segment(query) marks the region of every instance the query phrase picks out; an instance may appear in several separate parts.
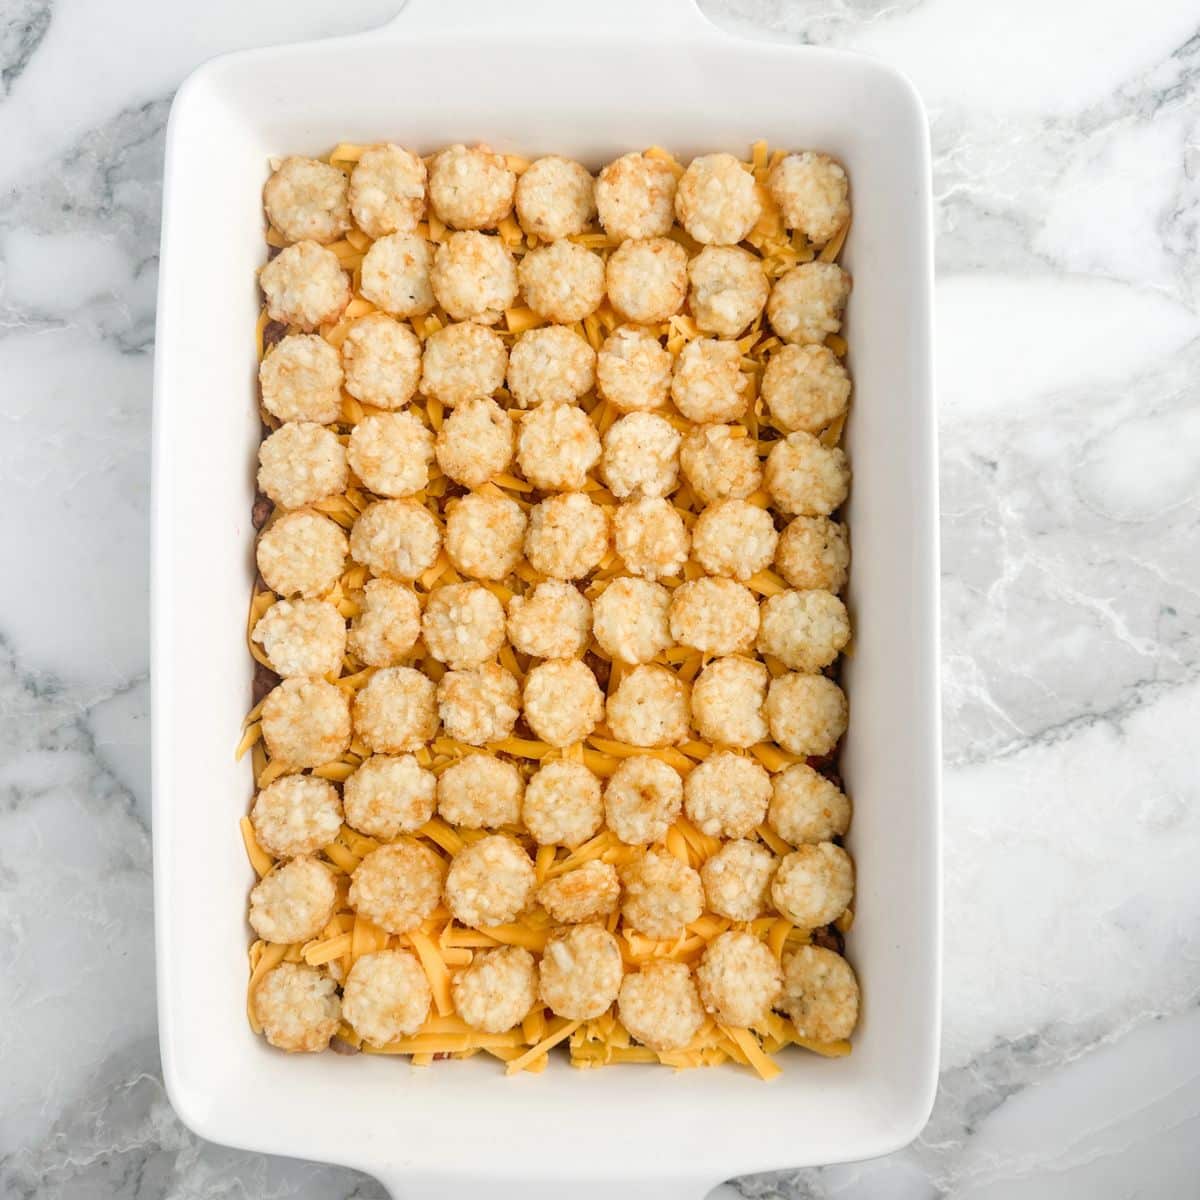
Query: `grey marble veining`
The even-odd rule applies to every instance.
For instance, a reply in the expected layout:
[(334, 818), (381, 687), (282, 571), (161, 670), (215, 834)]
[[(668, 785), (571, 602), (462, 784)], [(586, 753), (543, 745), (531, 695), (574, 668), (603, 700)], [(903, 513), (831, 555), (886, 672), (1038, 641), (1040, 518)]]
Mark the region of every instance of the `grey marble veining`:
[[(759, 1200), (1191, 1197), (1200, 1177), (1200, 783), (1193, 748), (1200, 701), (1200, 15), (1175, 1), (1063, 0), (704, 0), (705, 13), (737, 34), (835, 45), (877, 53), (910, 72), (930, 107), (937, 206), (946, 770), (946, 966), (944, 1075), (932, 1122), (912, 1147), (877, 1162), (745, 1178), (723, 1191)], [(39, 1198), (381, 1198), (379, 1186), (349, 1171), (231, 1151), (199, 1142), (174, 1117), (162, 1091), (155, 1041), (150, 879), (146, 623), (149, 411), (163, 131), (173, 89), (195, 62), (228, 48), (375, 27), (399, 7), (394, 0), (215, 2), (185, 10), (136, 0), (9, 0), (0, 18), (0, 474), (8, 507), (0, 536), (0, 1062), (0, 1196)]]
[(51, 7), (49, 0), (17, 0), (8, 11), (0, 39), (0, 85), (6, 96), (43, 40), (50, 23)]

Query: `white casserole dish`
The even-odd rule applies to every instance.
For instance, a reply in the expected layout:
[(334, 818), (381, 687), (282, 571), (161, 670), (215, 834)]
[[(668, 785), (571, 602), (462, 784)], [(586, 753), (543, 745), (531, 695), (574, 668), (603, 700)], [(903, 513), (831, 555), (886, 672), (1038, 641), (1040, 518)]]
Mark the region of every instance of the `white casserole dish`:
[[(825, 49), (744, 42), (712, 30), (687, 0), (610, 0), (599, 10), (563, 3), (412, 0), (390, 27), (371, 35), (232, 55), (204, 65), (182, 86), (171, 113), (166, 156), (154, 430), (153, 710), (154, 832), (160, 1038), (167, 1091), (181, 1119), (201, 1136), (235, 1146), (352, 1165), (376, 1176), (399, 1197), (448, 1197), (486, 1186), (491, 1196), (700, 1196), (719, 1180), (742, 1172), (876, 1156), (909, 1142), (925, 1123), (934, 1097), (939, 1042), (940, 908), (936, 433), (931, 384), (931, 249), (929, 160), (924, 112), (911, 86), (889, 67)], [(844, 675), (853, 713), (841, 765), (857, 810), (849, 844), (858, 864), (857, 918), (847, 949), (865, 985), (864, 1017), (848, 1060), (788, 1053), (783, 1077), (768, 1085), (736, 1067), (686, 1073), (627, 1066), (583, 1073), (556, 1061), (544, 1075), (510, 1078), (480, 1059), (418, 1071), (390, 1057), (283, 1056), (250, 1033), (244, 1018), (246, 894), (252, 878), (235, 827), (252, 794), (249, 766), (232, 761), (252, 681), (242, 639), (253, 570), (253, 467), (260, 429), (253, 401), (257, 270), (264, 258), (260, 193), (271, 154), (323, 152), (338, 141), (395, 140), (425, 152), (448, 142), (485, 140), (500, 149), (571, 154), (595, 167), (624, 150), (661, 142), (683, 157), (720, 148), (742, 153), (759, 136), (781, 147), (818, 147), (841, 157), (851, 173), (855, 218), (844, 260), (856, 279), (847, 322), (856, 392), (845, 437), (855, 473), (848, 513), (854, 553), (849, 598), (857, 635)]]

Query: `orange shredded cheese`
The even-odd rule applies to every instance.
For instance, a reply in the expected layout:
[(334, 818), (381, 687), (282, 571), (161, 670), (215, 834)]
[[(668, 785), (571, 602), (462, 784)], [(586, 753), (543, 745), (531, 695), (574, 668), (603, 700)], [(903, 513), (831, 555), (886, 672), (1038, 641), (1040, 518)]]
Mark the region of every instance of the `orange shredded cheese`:
[(788, 936), (793, 927), (790, 921), (782, 917), (774, 920), (767, 936), (767, 944), (774, 954), (777, 960), (781, 961)]
[(788, 766), (806, 761), (802, 758), (788, 753), (771, 743), (758, 743), (750, 748), (750, 753), (769, 771), (773, 773), (778, 772)]
[(439, 948), (428, 935), (418, 930), (411, 930), (408, 936), (420, 960), (431, 988), (437, 1012), (441, 1016), (451, 1016), (454, 1011), (450, 988), (450, 975), (447, 965)]
[(338, 869), (348, 874), (352, 873), (361, 862), (361, 858), (339, 843), (334, 842), (323, 848), (322, 852), (329, 861)]
[(261, 722), (256, 721), (246, 729), (238, 746), (235, 753), (235, 759), (239, 760), (262, 738), (262, 729)]
[(303, 954), (304, 960), (310, 965), (316, 966), (325, 964), (350, 952), (352, 944), (352, 933), (340, 933), (334, 937), (321, 941), (310, 943), (304, 947)]
[(763, 823), (756, 829), (759, 836), (777, 855), (784, 856), (791, 852), (792, 847), (775, 833), (767, 824)]
[(270, 855), (259, 844), (249, 817), (242, 817), (239, 823), (241, 827), (241, 839), (246, 847), (246, 855), (254, 869), (254, 873), (260, 878), (264, 877), (275, 864)]
[(556, 1021), (557, 1028), (524, 1053), (507, 1064), (506, 1073), (512, 1074), (526, 1069), (540, 1056), (570, 1036), (580, 1025), (581, 1021), (572, 1021), (566, 1022)]

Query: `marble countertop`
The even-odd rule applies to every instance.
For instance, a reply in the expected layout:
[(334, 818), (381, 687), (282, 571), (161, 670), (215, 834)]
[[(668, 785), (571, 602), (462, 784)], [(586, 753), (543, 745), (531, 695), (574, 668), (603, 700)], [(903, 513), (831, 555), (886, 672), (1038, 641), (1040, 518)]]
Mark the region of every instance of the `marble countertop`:
[[(946, 927), (944, 1075), (933, 1119), (914, 1146), (876, 1162), (740, 1179), (722, 1197), (871, 1200), (1189, 1197), (1200, 1179), (1200, 795), (1194, 743), (1200, 699), (1200, 257), (1200, 32), (1194, 7), (1175, 0), (1007, 0), (704, 0), (711, 19), (746, 35), (844, 46), (878, 55), (911, 73), (931, 111), (936, 199), (944, 576)], [(197, 1141), (173, 1116), (161, 1086), (155, 1037), (148, 767), (147, 531), (151, 373), (163, 129), (174, 88), (201, 59), (236, 47), (371, 28), (394, 14), (398, 0), (216, 0), (184, 7), (133, 0), (7, 0), (0, 16), (0, 468), (9, 515), (0, 526), (0, 1044), (0, 1194), (16, 1197), (379, 1198), (376, 1183), (343, 1170), (234, 1152)]]

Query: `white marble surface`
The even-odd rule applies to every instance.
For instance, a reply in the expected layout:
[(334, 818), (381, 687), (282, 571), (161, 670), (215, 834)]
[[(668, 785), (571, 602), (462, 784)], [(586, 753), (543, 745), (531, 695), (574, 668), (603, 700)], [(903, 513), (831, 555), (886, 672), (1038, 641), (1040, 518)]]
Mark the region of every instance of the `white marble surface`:
[[(711, 18), (744, 34), (852, 47), (880, 55), (911, 73), (931, 108), (937, 201), (943, 502), (946, 777), (946, 965), (944, 1079), (932, 1123), (913, 1147), (878, 1162), (746, 1179), (734, 1185), (745, 1197), (869, 1199), (1190, 1197), (1200, 1192), (1200, 806), (1195, 740), (1200, 700), (1200, 259), (1200, 15), (1181, 0), (705, 0)], [(0, 1116), (0, 1195), (51, 1198), (380, 1197), (378, 1185), (345, 1171), (231, 1152), (196, 1141), (172, 1115), (159, 1082), (154, 1020), (147, 744), (147, 502), (149, 407), (163, 126), (174, 87), (206, 55), (240, 46), (368, 28), (392, 15), (398, 0), (215, 0), (187, 7), (139, 0), (6, 0), (0, 10), (0, 462), (7, 513), (0, 527)]]

